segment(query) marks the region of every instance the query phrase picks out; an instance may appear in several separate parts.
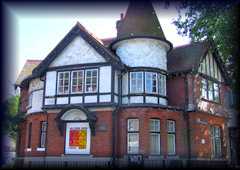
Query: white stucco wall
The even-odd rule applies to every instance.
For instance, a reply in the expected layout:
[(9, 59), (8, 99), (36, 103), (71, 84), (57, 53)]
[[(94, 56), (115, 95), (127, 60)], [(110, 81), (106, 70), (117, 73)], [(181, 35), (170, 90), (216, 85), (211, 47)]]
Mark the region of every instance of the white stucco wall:
[(35, 90), (43, 89), (44, 87), (44, 81), (41, 81), (40, 78), (36, 78), (32, 80), (31, 80), (29, 84), (29, 93)]
[(66, 65), (83, 64), (88, 63), (105, 62), (105, 59), (89, 44), (81, 37), (79, 36), (77, 36), (61, 53), (50, 65), (50, 67), (62, 66)]
[(27, 113), (30, 113), (41, 112), (42, 110), (43, 94), (43, 90), (35, 90), (37, 91), (33, 91), (32, 94), (32, 106), (28, 109)]
[(31, 80), (29, 84), (29, 90), (28, 88), (29, 94), (30, 95), (32, 95), (31, 107), (30, 106), (27, 111), (28, 115), (30, 113), (41, 112), (42, 110), (43, 94), (44, 82), (39, 79), (41, 78), (36, 78), (32, 80)]
[(121, 58), (122, 62), (129, 66), (134, 67), (140, 67), (138, 66), (161, 68), (159, 69), (167, 70), (167, 61), (166, 57), (167, 51), (167, 47), (165, 43), (161, 41), (154, 39), (141, 38), (137, 38), (135, 39), (123, 40), (115, 45), (114, 48), (116, 48), (116, 54)]
[(111, 66), (102, 66), (104, 67), (100, 67), (100, 72), (99, 77), (100, 75), (99, 84), (99, 92), (111, 92), (111, 68), (112, 70)]
[(45, 92), (45, 96), (54, 96), (56, 92), (55, 89), (56, 91), (56, 83), (57, 79), (56, 75), (57, 77), (56, 73), (57, 75), (56, 71), (49, 71), (51, 72), (47, 72), (46, 75), (46, 83)]

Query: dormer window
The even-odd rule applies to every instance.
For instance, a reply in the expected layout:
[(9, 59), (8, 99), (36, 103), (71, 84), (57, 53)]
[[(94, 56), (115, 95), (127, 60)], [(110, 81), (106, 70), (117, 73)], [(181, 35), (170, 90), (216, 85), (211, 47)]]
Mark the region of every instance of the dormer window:
[(69, 86), (70, 76), (70, 72), (59, 72), (58, 75), (58, 94), (68, 94), (69, 92)]

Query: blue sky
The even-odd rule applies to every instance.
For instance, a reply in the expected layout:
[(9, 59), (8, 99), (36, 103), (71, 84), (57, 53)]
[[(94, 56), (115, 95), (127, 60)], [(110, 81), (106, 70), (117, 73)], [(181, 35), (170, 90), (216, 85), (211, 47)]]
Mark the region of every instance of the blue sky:
[[(88, 4), (64, 5), (45, 5), (41, 4), (33, 6), (20, 6), (8, 5), (8, 8), (14, 20), (14, 36), (12, 40), (13, 46), (16, 50), (12, 57), (16, 69), (12, 72), (11, 82), (15, 81), (18, 75), (27, 59), (44, 59), (50, 52), (67, 33), (76, 23), (78, 21), (88, 30), (99, 38), (116, 37), (116, 28), (115, 26), (116, 22), (120, 17), (120, 13), (125, 13), (128, 3), (124, 2), (125, 3), (111, 4)], [(166, 9), (163, 4), (155, 2), (154, 7), (163, 30), (167, 39), (172, 42), (173, 46), (177, 46), (189, 43), (190, 40), (186, 37), (182, 37), (177, 34), (176, 28), (172, 23), (174, 18), (176, 18), (178, 14), (175, 6), (170, 6)]]

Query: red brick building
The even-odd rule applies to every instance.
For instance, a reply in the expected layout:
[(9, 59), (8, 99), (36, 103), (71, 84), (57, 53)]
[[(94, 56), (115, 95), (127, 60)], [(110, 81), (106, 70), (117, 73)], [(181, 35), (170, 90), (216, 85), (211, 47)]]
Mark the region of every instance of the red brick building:
[(117, 37), (101, 40), (95, 38), (78, 22), (50, 53), (43, 61), (28, 60), (16, 84), (21, 90), (21, 97), (20, 112), (25, 113), (25, 118), (19, 125), (19, 136), (17, 144), (17, 152), (18, 158), (24, 166), (120, 166), (141, 165), (145, 167), (198, 165), (198, 163), (206, 165), (215, 164), (226, 164), (230, 159), (230, 152), (228, 132), (229, 120), (229, 114), (227, 104), (228, 98), (226, 97), (230, 91), (226, 72), (223, 64), (214, 46), (208, 42), (200, 42), (173, 48), (171, 42), (167, 41), (165, 37), (153, 7), (149, 2), (136, 4), (130, 3), (126, 13), (117, 23)]

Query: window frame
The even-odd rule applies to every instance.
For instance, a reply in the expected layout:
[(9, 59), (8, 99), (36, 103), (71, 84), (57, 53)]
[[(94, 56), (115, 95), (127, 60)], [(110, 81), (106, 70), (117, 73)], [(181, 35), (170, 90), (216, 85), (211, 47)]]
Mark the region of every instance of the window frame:
[[(169, 156), (176, 155), (176, 121), (174, 120), (168, 119), (167, 122), (167, 153)], [(168, 139), (169, 135), (174, 135), (174, 144), (173, 142), (174, 146), (173, 144), (174, 152), (173, 153), (169, 153), (168, 146)], [(169, 131), (168, 124), (170, 122), (174, 122), (174, 130), (173, 131)]]
[[(212, 150), (211, 148), (212, 156), (212, 157), (218, 159), (218, 158), (222, 158), (223, 155), (222, 150), (222, 135), (221, 126), (216, 125), (212, 125), (214, 126), (211, 126), (211, 142)], [(220, 152), (218, 153), (216, 153), (216, 141), (218, 140), (216, 140), (217, 138), (220, 142)], [(219, 136), (216, 136), (215, 130), (218, 129), (219, 131)]]
[[(211, 80), (208, 78), (202, 77), (201, 80), (201, 84), (200, 88), (201, 94), (201, 98), (202, 98), (209, 101), (217, 103), (221, 104), (219, 103), (221, 103), (220, 94), (220, 83), (216, 82), (218, 81)], [(206, 83), (206, 96), (207, 97), (203, 96), (203, 81), (207, 82)], [(209, 92), (212, 96), (212, 99), (209, 98)], [(214, 87), (215, 83), (217, 86), (217, 90)], [(216, 101), (216, 96), (218, 96), (217, 100)], [(210, 85), (211, 84), (211, 85), (212, 86), (210, 90)], [(210, 83), (208, 82), (212, 82)], [(215, 92), (217, 91), (217, 93)]]
[[(163, 74), (159, 73), (158, 74), (158, 94), (162, 96), (167, 96), (166, 91), (167, 93), (167, 84), (166, 86), (167, 82), (166, 79), (167, 81), (167, 76)], [(162, 83), (161, 78), (159, 77), (164, 77), (164, 82), (163, 80), (164, 84), (164, 94), (160, 93), (162, 90), (163, 89), (159, 87), (163, 84)]]
[[(99, 75), (98, 70), (97, 68), (92, 68), (90, 69), (85, 69), (84, 74), (85, 72), (84, 77), (84, 81), (85, 79), (84, 83), (84, 91), (85, 89), (84, 93), (97, 93), (98, 91), (98, 81), (99, 77), (98, 73)], [(94, 91), (87, 91), (87, 80), (85, 80), (89, 77), (87, 77), (87, 72), (90, 71), (91, 71), (91, 81), (90, 85), (92, 86), (93, 85), (92, 82), (92, 76), (93, 78), (92, 73), (94, 71), (96, 71), (97, 75), (96, 73), (96, 90)]]
[[(45, 148), (46, 146), (47, 132), (47, 125), (48, 125), (47, 121), (41, 121), (40, 124), (40, 131), (39, 146), (41, 148)], [(44, 145), (42, 145), (42, 142), (43, 134), (45, 134)], [(45, 124), (45, 130), (43, 130), (43, 124)]]
[(30, 92), (28, 96), (28, 102), (27, 109), (28, 109), (32, 108), (33, 94), (33, 92)]
[[(127, 121), (127, 154), (137, 154), (139, 153), (140, 145), (140, 131), (139, 133), (140, 127), (140, 120), (137, 118), (128, 118)], [(129, 147), (130, 147), (129, 144), (129, 138), (130, 134), (136, 134), (138, 135), (138, 139), (137, 144), (138, 142), (137, 151), (135, 152), (130, 152)], [(130, 120), (137, 120), (138, 122), (138, 126), (137, 130), (129, 130), (129, 124)]]
[[(150, 148), (149, 151), (151, 155), (161, 155), (161, 120), (157, 118), (153, 118), (149, 119), (149, 137), (150, 135), (149, 140), (150, 138), (150, 145), (149, 143)], [(158, 142), (159, 147), (159, 151), (158, 153), (154, 152), (156, 153), (151, 152), (151, 135), (153, 134), (157, 134), (159, 138), (159, 144)], [(159, 130), (151, 130), (151, 121), (158, 121), (159, 125)]]
[[(85, 73), (84, 75), (85, 71), (86, 70), (80, 69), (82, 70), (72, 70), (71, 73), (71, 94), (80, 94), (84, 93), (85, 87)], [(77, 76), (79, 72), (82, 72), (82, 91), (78, 92), (73, 92), (73, 75), (75, 71), (77, 74)], [(77, 87), (78, 85), (78, 81), (79, 81), (77, 78)]]
[[(57, 80), (57, 94), (59, 95), (63, 95), (71, 93), (70, 92), (70, 85), (71, 81), (70, 83), (71, 79), (71, 71), (60, 71), (59, 73), (58, 71)], [(63, 92), (59, 92), (60, 75), (62, 74), (66, 74), (64, 73), (68, 73), (69, 77), (68, 78), (68, 87), (67, 85), (68, 89), (68, 92), (64, 93), (64, 86), (65, 88), (64, 82), (65, 80), (63, 76)]]
[[(140, 71), (132, 71), (134, 72), (130, 72), (129, 76), (131, 77), (129, 79), (130, 83), (130, 94), (140, 94), (145, 92), (144, 87), (144, 72)], [(132, 74), (141, 74), (142, 77), (141, 82), (141, 91), (139, 92), (135, 92), (137, 91), (133, 92), (132, 89)], [(136, 84), (138, 83), (138, 78), (136, 78), (135, 82), (136, 81), (137, 81)], [(139, 76), (135, 76), (137, 77)]]
[(27, 148), (31, 148), (31, 143), (32, 129), (32, 123), (31, 121), (28, 125), (28, 139)]
[[(158, 94), (158, 81), (159, 83), (158, 77), (158, 73), (154, 72), (152, 72), (146, 71), (145, 73), (144, 71), (145, 80), (144, 84), (145, 82), (145, 87), (144, 92), (147, 94)], [(147, 89), (147, 74), (150, 74), (151, 76), (151, 80), (150, 78), (151, 84), (151, 92), (148, 92)], [(153, 83), (154, 79), (153, 81), (153, 75), (157, 76), (156, 77), (155, 79), (156, 83), (156, 88), (155, 86), (156, 90), (157, 91), (153, 92), (153, 86), (154, 88)]]

